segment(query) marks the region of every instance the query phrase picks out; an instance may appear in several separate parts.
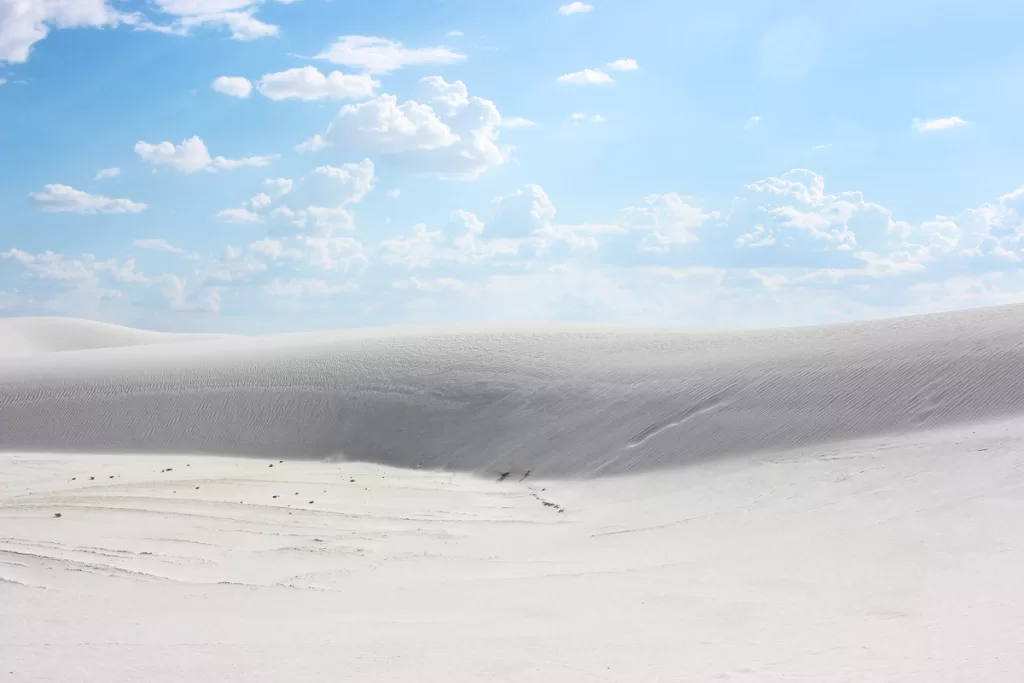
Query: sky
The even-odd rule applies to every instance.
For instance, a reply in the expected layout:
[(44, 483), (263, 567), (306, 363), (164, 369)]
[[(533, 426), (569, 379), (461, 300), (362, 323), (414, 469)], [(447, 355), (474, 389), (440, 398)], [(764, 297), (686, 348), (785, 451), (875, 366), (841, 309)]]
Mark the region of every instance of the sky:
[(1024, 301), (1024, 40), (1024, 6), (1017, 0), (865, 0), (859, 3), (632, 0), (0, 0), (0, 316), (67, 315), (162, 330), (262, 333), (404, 324), (579, 322), (695, 328), (743, 328), (828, 323)]

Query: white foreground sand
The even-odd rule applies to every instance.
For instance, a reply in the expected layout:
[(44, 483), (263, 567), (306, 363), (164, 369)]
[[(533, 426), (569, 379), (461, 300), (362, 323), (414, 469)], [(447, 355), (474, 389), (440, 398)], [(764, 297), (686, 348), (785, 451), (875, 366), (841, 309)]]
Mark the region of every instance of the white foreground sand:
[(38, 329), (64, 330), (60, 321), (0, 320), (0, 450), (0, 674), (12, 681), (783, 681), (1009, 681), (1024, 671), (1024, 379), (1024, 308), (1014, 307), (851, 326), (735, 334), (567, 329), (355, 332), (256, 339), (155, 337), (65, 320), (88, 344), (56, 343)]

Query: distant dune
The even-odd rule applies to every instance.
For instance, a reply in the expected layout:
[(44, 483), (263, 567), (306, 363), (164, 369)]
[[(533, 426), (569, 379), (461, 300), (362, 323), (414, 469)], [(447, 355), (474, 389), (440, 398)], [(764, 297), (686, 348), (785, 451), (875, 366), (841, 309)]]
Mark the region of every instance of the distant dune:
[(484, 328), (389, 328), (261, 337), (160, 334), (77, 320), (37, 318), (0, 320), (0, 450), (201, 453), (313, 458), (329, 456), (398, 466), (494, 473), (532, 471), (535, 476), (588, 476), (686, 464), (722, 456), (806, 446), (1011, 416), (1024, 412), (1024, 306), (1007, 307), (835, 326), (743, 332), (709, 333), (579, 326)]

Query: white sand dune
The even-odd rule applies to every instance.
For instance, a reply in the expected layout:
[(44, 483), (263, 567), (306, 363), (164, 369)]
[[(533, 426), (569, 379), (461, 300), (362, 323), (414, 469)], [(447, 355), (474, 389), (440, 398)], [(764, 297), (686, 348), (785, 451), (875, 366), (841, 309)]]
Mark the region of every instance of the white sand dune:
[(20, 356), (32, 354), (111, 348), (220, 338), (224, 335), (163, 333), (135, 329), (111, 324), (72, 318), (50, 317), (26, 317), (0, 320), (0, 356)]
[[(1024, 307), (1005, 308), (823, 328), (707, 334), (586, 327), (434, 330), (395, 329), (259, 338), (162, 338), (145, 346), (114, 342), (143, 336), (72, 321), (0, 320), (0, 451), (0, 673), (12, 681), (261, 683), (322, 680), (437, 681), (937, 682), (1018, 680), (1024, 664), (1024, 355)], [(91, 330), (87, 343), (46, 340), (64, 327)]]
[[(331, 456), (383, 464), (494, 473), (508, 470), (550, 476), (614, 473), (701, 461), (718, 456), (797, 447), (1015, 415), (1024, 410), (1024, 306), (827, 327), (711, 334), (590, 328), (389, 329), (253, 338), (186, 339), (143, 346), (122, 345), (131, 335), (115, 327), (104, 344), (100, 328), (91, 328), (90, 349), (0, 359), (0, 449), (25, 451), (168, 452), (259, 455), (290, 458)], [(79, 322), (5, 321), (21, 331), (13, 336), (0, 326), (0, 339), (33, 337), (38, 348), (58, 348), (65, 324), (78, 333)]]

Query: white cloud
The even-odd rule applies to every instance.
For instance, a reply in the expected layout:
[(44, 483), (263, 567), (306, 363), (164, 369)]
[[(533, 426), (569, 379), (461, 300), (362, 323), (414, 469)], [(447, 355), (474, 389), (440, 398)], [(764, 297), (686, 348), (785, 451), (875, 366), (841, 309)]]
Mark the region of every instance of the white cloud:
[(96, 174), (95, 179), (100, 180), (116, 177), (120, 174), (120, 169), (116, 167), (109, 168), (103, 169)]
[(278, 261), (284, 258), (301, 258), (302, 254), (299, 250), (285, 247), (282, 241), (270, 238), (265, 238), (249, 244), (249, 249), (254, 253), (269, 257), (274, 261)]
[(760, 115), (756, 115), (749, 118), (744, 125), (744, 129), (749, 130), (755, 127), (760, 123), (761, 119)]
[(776, 243), (776, 238), (762, 225), (755, 225), (751, 231), (743, 234), (736, 238), (734, 245), (737, 248), (755, 248), (771, 246)]
[(265, 262), (255, 257), (252, 249), (241, 249), (227, 246), (223, 257), (215, 261), (212, 267), (206, 274), (206, 280), (221, 283), (232, 283), (237, 284), (247, 282), (253, 276), (266, 272), (268, 267)]
[(251, 82), (247, 78), (239, 77), (221, 76), (214, 80), (211, 87), (216, 91), (231, 96), (241, 98), (249, 98), (253, 87)]
[(394, 189), (387, 191), (386, 194), (389, 198), (397, 199), (400, 196), (401, 192), (400, 188), (394, 188)]
[(605, 65), (607, 69), (615, 71), (633, 71), (639, 68), (637, 61), (633, 59), (617, 59)]
[(452, 30), (447, 32), (446, 36), (449, 37), (463, 37), (464, 35), (465, 34), (461, 31), (457, 30)]
[(268, 207), (272, 202), (271, 196), (261, 192), (248, 200), (248, 204), (251, 209), (258, 212)]
[(577, 0), (571, 3), (559, 7), (558, 12), (564, 16), (568, 16), (576, 14), (587, 13), (591, 12), (593, 10), (593, 6)]
[(63, 212), (84, 214), (105, 213), (114, 214), (139, 213), (146, 209), (148, 205), (125, 199), (114, 199), (100, 195), (92, 195), (86, 192), (61, 184), (49, 184), (44, 187), (44, 191), (30, 193), (30, 197), (39, 203), (41, 210), (45, 212)]
[(339, 71), (333, 71), (326, 76), (313, 66), (305, 66), (263, 76), (258, 85), (259, 92), (271, 100), (298, 99), (307, 101), (325, 99), (363, 99), (373, 96), (380, 83), (367, 74), (345, 74)]
[(514, 129), (516, 128), (531, 127), (536, 125), (534, 121), (521, 117), (510, 117), (506, 118), (502, 118), (498, 124), (500, 128)]
[(761, 213), (791, 239), (801, 236), (847, 249), (864, 246), (866, 242), (886, 241), (891, 233), (901, 232), (905, 225), (892, 220), (891, 213), (885, 207), (865, 201), (861, 192), (842, 192), (837, 195), (826, 193), (824, 179), (820, 174), (806, 169), (795, 169), (776, 177), (762, 180), (747, 186), (757, 195), (764, 195), (767, 201), (761, 204)]
[(307, 224), (311, 223), (310, 227), (316, 235), (328, 237), (332, 235), (335, 230), (353, 230), (355, 226), (352, 214), (343, 206), (322, 206), (310, 205), (298, 213), (307, 216)]
[(260, 215), (248, 209), (242, 208), (230, 208), (219, 211), (216, 216), (219, 221), (227, 223), (238, 224), (246, 224), (259, 223), (262, 219)]
[(813, 151), (817, 151), (827, 149), (833, 146), (831, 143), (827, 143), (823, 144), (815, 145), (810, 148)]
[[(257, 6), (266, 0), (154, 0), (150, 3), (138, 3), (136, 12), (123, 12), (116, 8), (123, 3), (118, 0), (0, 0), (0, 63), (22, 63), (27, 61), (34, 45), (46, 37), (51, 29), (96, 28), (126, 25), (138, 30), (162, 32), (166, 34), (187, 35), (193, 27), (209, 25), (230, 29), (233, 39), (246, 40), (276, 35), (279, 27), (262, 22), (254, 16)], [(277, 0), (285, 5), (292, 0)], [(148, 18), (142, 11), (152, 14)]]
[(274, 278), (263, 290), (271, 296), (293, 297), (310, 296), (321, 296), (334, 294), (355, 292), (359, 290), (358, 284), (350, 283), (332, 285), (322, 279), (297, 279), (284, 282)]
[(606, 119), (600, 114), (595, 114), (592, 118), (593, 122), (598, 123), (602, 123), (606, 121)]
[(135, 146), (136, 153), (144, 160), (157, 165), (168, 165), (184, 173), (191, 173), (212, 169), (212, 159), (206, 145), (197, 135), (182, 141), (178, 146), (166, 141), (155, 145), (141, 141), (137, 142)]
[(359, 68), (369, 73), (382, 74), (397, 70), (405, 66), (432, 64), (440, 65), (456, 63), (465, 60), (466, 56), (443, 46), (413, 49), (407, 48), (400, 42), (377, 37), (349, 35), (341, 37), (326, 50), (315, 57), (339, 64)]
[(184, 173), (193, 173), (203, 171), (228, 170), (253, 166), (257, 167), (269, 165), (276, 156), (255, 156), (234, 160), (220, 156), (213, 158), (201, 138), (194, 136), (175, 145), (170, 142), (153, 144), (142, 141), (136, 143), (135, 151), (142, 159), (156, 165), (166, 165)]
[(274, 160), (278, 158), (278, 155), (266, 155), (264, 156), (253, 156), (240, 159), (229, 159), (220, 156), (213, 158), (213, 168), (225, 170), (232, 170), (245, 167), (264, 167), (270, 165)]
[(175, 254), (182, 256), (189, 260), (196, 260), (200, 257), (197, 253), (188, 251), (173, 245), (164, 239), (155, 238), (157, 239), (138, 239), (133, 242), (134, 246), (138, 248)]
[[(429, 173), (448, 179), (471, 180), (508, 160), (512, 148), (498, 144), (501, 115), (492, 101), (469, 95), (466, 87), (460, 80), (450, 84), (437, 76), (420, 79), (421, 102), (410, 100), (400, 103), (395, 95), (383, 94), (364, 103), (344, 105), (322, 140), (359, 153), (384, 155), (388, 160), (414, 172)], [(311, 149), (317, 146), (315, 139), (302, 147)]]
[(315, 134), (303, 142), (296, 145), (294, 148), (296, 152), (301, 153), (316, 152), (328, 146), (329, 144), (323, 136), (319, 134)]
[(52, 28), (65, 29), (91, 27), (111, 27), (123, 23), (135, 23), (135, 16), (117, 11), (105, 0), (75, 0), (71, 1), (39, 0), (0, 0), (0, 63), (23, 63), (27, 61), (34, 44), (44, 39)]
[(586, 118), (586, 114), (579, 112), (575, 112), (571, 114), (571, 119), (574, 121), (581, 121)]
[(271, 179), (266, 179), (264, 184), (278, 197), (284, 196), (291, 192), (294, 183), (291, 179), (281, 178)]
[(648, 195), (645, 199), (647, 206), (626, 208), (626, 213), (630, 227), (650, 232), (643, 239), (640, 246), (642, 250), (658, 252), (664, 252), (699, 240), (696, 231), (709, 221), (721, 217), (718, 212), (707, 212), (700, 208), (692, 205), (677, 193)]
[(326, 271), (350, 272), (366, 266), (368, 262), (361, 243), (350, 237), (337, 237), (326, 235), (318, 236), (299, 236), (299, 240), (306, 248), (306, 258), (311, 265)]
[(8, 79), (0, 77), (0, 86), (5, 85)]
[(204, 290), (190, 290), (187, 282), (183, 278), (173, 275), (169, 275), (164, 277), (165, 285), (161, 291), (171, 309), (181, 311), (196, 311), (217, 312), (220, 308), (220, 291), (217, 287)]
[(340, 203), (344, 205), (361, 202), (365, 195), (372, 191), (375, 185), (375, 171), (373, 163), (367, 158), (357, 163), (347, 163), (341, 167), (321, 166), (314, 169), (314, 173), (336, 182), (344, 187), (350, 188), (349, 193), (342, 198)]
[(173, 26), (161, 27), (150, 25), (147, 28), (182, 34), (186, 34), (194, 27), (199, 27), (208, 25), (225, 28), (230, 31), (234, 40), (250, 40), (278, 35), (279, 30), (277, 26), (263, 22), (255, 17), (256, 7), (262, 0), (154, 0), (157, 8), (175, 19)]
[(556, 80), (560, 83), (578, 85), (592, 85), (607, 84), (615, 82), (615, 79), (605, 72), (600, 70), (592, 69), (585, 69), (581, 71), (569, 73), (559, 76)]
[(448, 290), (449, 291), (458, 291), (466, 288), (466, 283), (460, 280), (448, 277), (430, 278), (422, 279), (414, 276), (409, 278), (392, 281), (392, 287), (396, 289), (407, 289), (432, 292)]
[(29, 273), (40, 279), (65, 280), (81, 280), (96, 281), (95, 270), (82, 260), (72, 259), (65, 259), (62, 254), (56, 253), (48, 250), (38, 254), (33, 254), (17, 249), (11, 249), (5, 252), (0, 252), (0, 258), (17, 262), (24, 266)]
[(512, 193), (493, 200), (494, 214), (486, 223), (474, 213), (463, 210), (453, 211), (445, 230), (431, 230), (424, 224), (415, 225), (411, 234), (383, 240), (379, 252), (385, 263), (413, 268), (425, 268), (439, 262), (450, 262), (467, 265), (476, 265), (488, 262), (503, 262), (519, 258), (524, 254), (540, 255), (547, 254), (558, 244), (574, 248), (591, 248), (597, 246), (596, 234), (622, 232), (620, 226), (591, 224), (569, 225), (553, 223), (556, 211), (544, 189), (536, 185), (527, 185)]
[(953, 117), (924, 120), (916, 118), (912, 120), (912, 128), (918, 132), (934, 132), (947, 130), (966, 125), (968, 122), (960, 118), (961, 117)]

